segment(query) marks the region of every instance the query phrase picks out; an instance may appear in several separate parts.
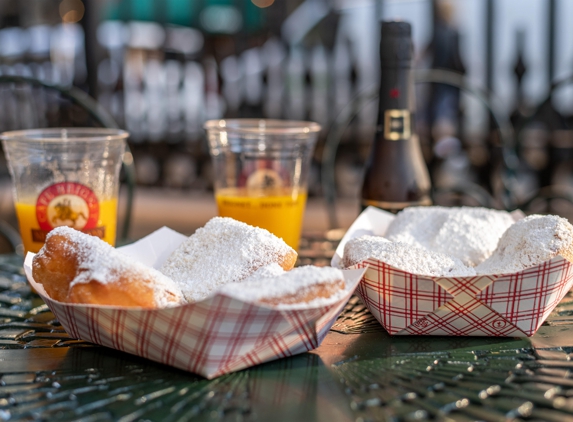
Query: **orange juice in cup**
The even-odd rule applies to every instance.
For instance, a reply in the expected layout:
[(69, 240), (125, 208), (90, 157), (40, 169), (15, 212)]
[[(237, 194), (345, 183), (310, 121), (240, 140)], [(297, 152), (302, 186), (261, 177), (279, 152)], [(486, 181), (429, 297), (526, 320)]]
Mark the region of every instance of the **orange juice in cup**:
[(47, 234), (55, 227), (65, 225), (100, 238), (115, 246), (117, 215), (117, 199), (119, 184), (119, 172), (128, 132), (113, 129), (85, 128), (60, 129), (42, 129), (6, 132), (1, 135), (13, 182), (15, 204), (23, 245), (26, 252), (38, 252), (43, 245)]
[(312, 154), (320, 126), (314, 122), (258, 119), (211, 120), (205, 123), (215, 175), (215, 194), (219, 215), (233, 218), (266, 229), (281, 238), (294, 249), (298, 249), (307, 195), (307, 184)]
[(230, 217), (242, 221), (248, 224), (265, 228), (279, 237), (296, 250), (298, 247), (307, 195), (305, 191), (295, 191), (289, 188), (279, 191), (267, 192), (263, 190), (255, 192), (242, 188), (224, 188), (215, 193), (219, 216)]

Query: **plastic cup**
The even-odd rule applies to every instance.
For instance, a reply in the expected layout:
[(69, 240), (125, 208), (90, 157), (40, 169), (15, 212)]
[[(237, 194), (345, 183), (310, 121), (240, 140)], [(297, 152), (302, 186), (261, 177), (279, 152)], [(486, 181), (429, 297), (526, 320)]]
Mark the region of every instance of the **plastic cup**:
[(52, 128), (5, 132), (0, 135), (3, 145), (13, 183), (13, 193), (22, 241), (26, 252), (38, 252), (44, 243), (47, 233), (55, 227), (66, 225), (81, 231), (101, 238), (110, 244), (115, 246), (116, 237), (119, 177), (119, 173), (128, 133), (121, 130), (98, 128)]
[(307, 184), (312, 154), (320, 127), (317, 123), (304, 121), (271, 120), (257, 119), (208, 120), (205, 124), (215, 175), (215, 195), (219, 215), (234, 218), (254, 226), (264, 228), (282, 239), (294, 249), (298, 249), (307, 195)]

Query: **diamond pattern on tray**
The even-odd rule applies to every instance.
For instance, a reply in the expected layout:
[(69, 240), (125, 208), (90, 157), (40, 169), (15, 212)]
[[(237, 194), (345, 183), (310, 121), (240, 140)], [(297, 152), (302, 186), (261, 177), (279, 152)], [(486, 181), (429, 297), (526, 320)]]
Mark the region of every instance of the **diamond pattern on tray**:
[(485, 306), (474, 298), (465, 295), (457, 297), (427, 316), (415, 322), (410, 327), (397, 334), (417, 334), (434, 335), (457, 336), (515, 336), (522, 337), (526, 335), (512, 324), (500, 317), (500, 315)]
[(529, 335), (533, 334), (557, 305), (573, 285), (572, 263), (561, 257), (557, 257), (536, 267), (513, 274), (503, 275), (477, 296), (478, 299)]
[(358, 288), (357, 292), (372, 313), (382, 324), (390, 334), (396, 334), (441, 306), (454, 297), (430, 278), (405, 272), (377, 260), (369, 259), (356, 267), (369, 266)]
[(401, 271), (377, 260), (369, 259), (356, 266), (368, 268), (356, 292), (374, 316), (390, 334), (397, 335), (502, 336), (531, 336), (539, 327), (573, 285), (573, 264), (559, 256), (533, 268), (516, 273), (505, 275), (450, 278), (422, 276)]
[(107, 307), (81, 306), (60, 303), (44, 298), (54, 313), (71, 336), (130, 353), (206, 376), (210, 378), (274, 359), (289, 356), (316, 348), (321, 342), (352, 293), (351, 289), (345, 298), (330, 306), (290, 311), (282, 311), (244, 302), (219, 294), (198, 303), (164, 309), (122, 309)]

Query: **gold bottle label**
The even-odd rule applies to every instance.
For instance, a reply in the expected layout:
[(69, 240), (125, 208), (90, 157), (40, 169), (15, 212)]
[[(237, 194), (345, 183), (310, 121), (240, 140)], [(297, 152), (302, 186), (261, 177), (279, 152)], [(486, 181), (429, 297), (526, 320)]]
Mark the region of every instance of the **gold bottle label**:
[(393, 141), (410, 139), (411, 133), (410, 111), (401, 109), (390, 109), (384, 111), (384, 138)]

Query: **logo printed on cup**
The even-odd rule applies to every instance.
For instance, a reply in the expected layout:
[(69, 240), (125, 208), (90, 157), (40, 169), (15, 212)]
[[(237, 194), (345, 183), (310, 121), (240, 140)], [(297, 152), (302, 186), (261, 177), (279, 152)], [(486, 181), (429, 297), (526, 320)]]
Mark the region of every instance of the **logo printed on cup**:
[(98, 199), (93, 190), (82, 184), (74, 182), (61, 182), (49, 186), (40, 193), (36, 202), (36, 216), (40, 229), (32, 229), (32, 237), (35, 242), (45, 242), (46, 235), (51, 230), (56, 227), (65, 225), (92, 235), (102, 238), (105, 236), (105, 227), (97, 227), (100, 209)]
[(283, 186), (283, 181), (281, 175), (276, 170), (270, 169), (259, 169), (252, 173), (247, 177), (246, 184), (247, 188), (252, 189), (274, 189), (279, 188)]

